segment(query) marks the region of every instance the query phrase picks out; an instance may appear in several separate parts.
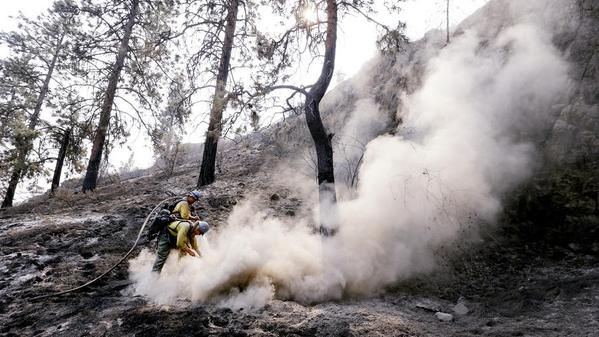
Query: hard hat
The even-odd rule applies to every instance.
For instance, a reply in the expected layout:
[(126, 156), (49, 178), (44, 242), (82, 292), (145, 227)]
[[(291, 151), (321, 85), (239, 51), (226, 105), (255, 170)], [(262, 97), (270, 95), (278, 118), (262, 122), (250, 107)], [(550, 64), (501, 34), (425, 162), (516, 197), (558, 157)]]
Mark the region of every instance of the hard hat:
[(190, 191), (189, 196), (193, 197), (197, 202), (199, 200), (202, 194), (198, 191), (196, 190), (191, 192)]
[(210, 228), (208, 223), (204, 221), (199, 221), (198, 226), (200, 230), (202, 233), (203, 234), (207, 233), (209, 231), (209, 227)]

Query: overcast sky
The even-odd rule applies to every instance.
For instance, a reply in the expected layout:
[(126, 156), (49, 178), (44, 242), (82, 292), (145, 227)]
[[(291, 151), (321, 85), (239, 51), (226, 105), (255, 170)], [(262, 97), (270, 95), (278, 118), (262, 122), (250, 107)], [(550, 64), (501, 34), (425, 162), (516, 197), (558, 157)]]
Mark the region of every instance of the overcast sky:
[[(367, 23), (361, 16), (348, 16), (343, 19), (339, 28), (338, 55), (336, 71), (347, 76), (355, 74), (359, 68), (363, 64), (375, 54), (376, 27)], [(400, 17), (407, 25), (406, 33), (412, 39), (419, 39), (427, 30), (444, 27), (444, 0), (406, 0)], [(20, 11), (29, 16), (35, 16), (51, 4), (53, 0), (21, 0), (17, 1), (7, 0), (0, 0), (0, 30), (9, 30), (14, 28), (14, 22), (8, 17), (16, 14)], [(485, 3), (488, 0), (450, 0), (451, 23), (456, 24)], [(386, 23), (390, 24), (396, 19), (385, 13), (378, 13), (377, 18)], [(375, 1), (382, 4), (383, 0)]]
[[(377, 33), (376, 27), (357, 14), (344, 17), (339, 26), (336, 67), (335, 71), (338, 76), (334, 78), (331, 88), (337, 83), (340, 77), (347, 78), (355, 74), (363, 64), (375, 55), (376, 51), (375, 44)], [(445, 29), (445, 0), (406, 0), (402, 5), (402, 11), (399, 18), (385, 12), (383, 6), (384, 0), (376, 0), (377, 5), (380, 6), (381, 12), (374, 16), (380, 21), (389, 25), (396, 24), (398, 19), (406, 23), (406, 33), (410, 39), (415, 40), (421, 38), (429, 29)], [(50, 6), (53, 0), (0, 0), (0, 31), (15, 29), (15, 22), (8, 17), (17, 15), (19, 11), (30, 17), (38, 14)], [(489, 0), (450, 0), (450, 24), (454, 26)], [(131, 151), (124, 148), (114, 150), (111, 154), (111, 162), (113, 166), (119, 167), (128, 160)], [(139, 149), (150, 145), (143, 133), (133, 134), (127, 145), (134, 149)], [(134, 158), (136, 166), (145, 167), (150, 165), (146, 151), (136, 151), (141, 158)], [(305, 82), (297, 84), (309, 84), (310, 79), (315, 76), (311, 73), (318, 70), (319, 66), (313, 67), (309, 73), (305, 72)], [(183, 141), (198, 142), (202, 140), (195, 137), (188, 136)], [(203, 130), (196, 130), (195, 134), (203, 134)], [(5, 50), (0, 49), (0, 57), (4, 54)]]
[[(365, 62), (374, 56), (376, 52), (375, 43), (377, 35), (377, 28), (358, 14), (345, 16), (341, 21), (339, 28), (336, 67), (335, 71), (337, 76), (333, 81), (331, 88), (337, 83), (339, 78), (346, 78), (355, 74)], [(410, 39), (415, 40), (421, 38), (429, 29), (445, 29), (445, 0), (406, 0), (402, 5), (402, 11), (399, 18), (394, 14), (385, 13), (384, 0), (376, 0), (380, 13), (373, 15), (379, 21), (391, 26), (395, 25), (398, 19), (406, 23), (406, 33)], [(53, 0), (0, 0), (0, 30), (4, 31), (14, 29), (16, 22), (8, 17), (17, 15), (19, 10), (28, 16), (35, 16), (50, 6)], [(456, 24), (489, 0), (450, 0), (450, 20), (452, 25)], [(297, 77), (301, 83), (296, 84), (309, 84), (317, 74), (319, 66), (311, 66), (311, 71)], [(0, 55), (4, 54), (6, 50), (0, 49)]]

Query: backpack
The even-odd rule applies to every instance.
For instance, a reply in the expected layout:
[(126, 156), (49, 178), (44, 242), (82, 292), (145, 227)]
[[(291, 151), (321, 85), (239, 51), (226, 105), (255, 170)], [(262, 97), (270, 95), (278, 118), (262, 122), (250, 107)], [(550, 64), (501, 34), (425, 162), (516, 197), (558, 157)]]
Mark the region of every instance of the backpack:
[(148, 230), (147, 237), (148, 241), (150, 241), (157, 237), (163, 230), (165, 230), (169, 223), (175, 220), (175, 216), (172, 212), (176, 206), (179, 201), (171, 204), (165, 204), (164, 206), (158, 214), (154, 219)]

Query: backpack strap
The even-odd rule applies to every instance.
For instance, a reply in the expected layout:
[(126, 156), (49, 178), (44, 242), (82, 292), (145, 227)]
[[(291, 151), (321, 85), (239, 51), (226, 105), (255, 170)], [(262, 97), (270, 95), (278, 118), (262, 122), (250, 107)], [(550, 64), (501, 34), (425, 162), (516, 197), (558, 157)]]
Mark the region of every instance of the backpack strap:
[(180, 219), (180, 212), (176, 212), (174, 211), (181, 202), (186, 202), (185, 200), (181, 200), (172, 205), (171, 215), (174, 215), (174, 219)]
[(177, 237), (178, 233), (178, 228), (181, 223), (186, 222), (190, 224), (190, 229), (187, 234), (188, 238), (188, 240), (193, 239), (193, 235), (191, 233), (191, 228), (192, 222), (187, 220), (176, 220), (177, 224), (173, 230), (169, 225), (173, 223), (172, 222), (167, 225), (167, 229), (169, 236), (169, 243), (170, 241), (172, 247), (175, 248), (176, 246)]

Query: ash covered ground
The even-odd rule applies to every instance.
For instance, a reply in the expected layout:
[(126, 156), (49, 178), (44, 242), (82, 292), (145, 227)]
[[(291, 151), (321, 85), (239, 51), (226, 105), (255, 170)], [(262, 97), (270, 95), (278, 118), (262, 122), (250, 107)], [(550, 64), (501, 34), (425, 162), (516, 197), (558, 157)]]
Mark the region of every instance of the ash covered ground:
[[(208, 297), (179, 296), (159, 305), (155, 297), (140, 295), (131, 277), (131, 265), (145, 249), (152, 252), (154, 243), (142, 240), (130, 259), (97, 283), (81, 291), (36, 301), (31, 298), (81, 285), (111, 267), (129, 250), (146, 216), (159, 201), (174, 195), (184, 195), (196, 184), (199, 162), (193, 160), (181, 163), (170, 177), (150, 170), (129, 179), (105, 180), (94, 193), (80, 194), (78, 182), (67, 182), (54, 198), (37, 197), (0, 214), (0, 336), (172, 336), (187, 335), (270, 336), (596, 336), (599, 329), (599, 254), (597, 213), (598, 103), (599, 56), (597, 52), (598, 8), (594, 1), (551, 0), (547, 2), (494, 0), (458, 27), (452, 43), (445, 47), (443, 34), (432, 32), (395, 59), (377, 58), (358, 75), (331, 91), (323, 103), (323, 120), (336, 136), (336, 159), (341, 163), (361, 163), (365, 145), (358, 152), (342, 145), (354, 139), (369, 145), (361, 169), (358, 203), (352, 203), (351, 189), (341, 191), (344, 216), (354, 215), (364, 228), (380, 231), (370, 242), (368, 236), (335, 255), (347, 282), (338, 294), (313, 295), (311, 302), (275, 293), (262, 305), (246, 307)], [(214, 227), (207, 237), (210, 243), (229, 230), (235, 210), (251, 199), (270, 222), (284, 225), (299, 222), (311, 228), (316, 186), (313, 178), (296, 179), (298, 173), (310, 176), (310, 142), (302, 118), (294, 118), (221, 147), (217, 182), (205, 188), (200, 213)], [(486, 209), (493, 221), (469, 217), (460, 203), (449, 203), (449, 207), (419, 207), (431, 198), (429, 187), (450, 186), (458, 201)], [(243, 277), (221, 291), (243, 293), (253, 285), (255, 274), (250, 268)], [(342, 181), (353, 183), (351, 165), (336, 167)], [(388, 196), (368, 186), (401, 186)], [(447, 209), (457, 212), (459, 227), (443, 218)], [(292, 285), (295, 278), (286, 276), (275, 285)], [(361, 294), (351, 290), (365, 284), (371, 288)], [(410, 173), (415, 183), (408, 185), (401, 175)], [(431, 226), (446, 236), (431, 235), (426, 227)], [(372, 267), (377, 273), (360, 273), (362, 267)], [(360, 217), (362, 208), (375, 222)], [(350, 260), (371, 253), (366, 260)], [(293, 235), (282, 241), (293, 245)], [(201, 281), (215, 269), (206, 269)], [(343, 224), (355, 231), (356, 223)], [(390, 262), (388, 271), (379, 261)], [(403, 199), (392, 199), (407, 190)], [(418, 209), (413, 215), (401, 210)]]
[[(134, 295), (125, 262), (106, 278), (84, 290), (58, 297), (35, 301), (29, 298), (79, 285), (99, 274), (126, 253), (147, 213), (161, 198), (161, 188), (170, 185), (175, 190), (193, 184), (195, 167), (182, 168), (170, 181), (149, 176), (104, 186), (91, 195), (65, 193), (55, 199), (28, 203), (2, 214), (0, 240), (2, 248), (0, 326), (2, 336), (163, 336), (204, 335), (237, 336), (594, 336), (599, 329), (599, 257), (594, 249), (573, 245), (565, 247), (526, 246), (522, 243), (503, 238), (487, 241), (447, 261), (447, 265), (432, 273), (400, 282), (372, 296), (305, 305), (292, 301), (273, 300), (262, 308), (250, 310), (225, 308), (212, 304), (195, 304), (185, 298), (170, 305), (158, 305), (146, 298)], [(219, 182), (210, 187), (201, 211), (219, 230), (233, 206), (242, 200), (248, 190), (258, 191), (274, 215), (291, 218), (303, 207), (292, 191), (270, 183), (258, 168), (225, 159), (224, 172)], [(259, 158), (257, 150), (246, 150), (246, 160)], [(437, 311), (452, 315), (451, 321), (442, 321), (436, 315)], [(147, 241), (141, 246), (152, 246)]]

